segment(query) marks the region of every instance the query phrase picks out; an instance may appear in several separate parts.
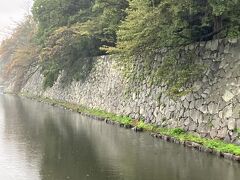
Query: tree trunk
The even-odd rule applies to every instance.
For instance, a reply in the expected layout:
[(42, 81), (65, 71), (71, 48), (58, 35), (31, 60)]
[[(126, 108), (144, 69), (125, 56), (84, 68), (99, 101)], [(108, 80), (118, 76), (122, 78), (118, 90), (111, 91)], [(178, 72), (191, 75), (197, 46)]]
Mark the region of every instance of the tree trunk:
[(220, 37), (220, 33), (221, 30), (223, 27), (223, 25), (222, 16), (214, 16), (214, 23), (213, 32), (218, 32), (219, 32), (219, 33), (218, 33), (215, 35), (214, 35), (213, 39), (217, 39), (222, 37)]

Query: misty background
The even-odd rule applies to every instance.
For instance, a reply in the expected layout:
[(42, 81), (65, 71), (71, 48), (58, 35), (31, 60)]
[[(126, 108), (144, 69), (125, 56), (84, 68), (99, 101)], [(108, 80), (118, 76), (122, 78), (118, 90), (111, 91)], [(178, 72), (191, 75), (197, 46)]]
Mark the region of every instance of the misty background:
[(0, 5), (1, 3), (0, 10), (0, 42), (4, 39), (10, 36), (15, 27), (24, 19), (24, 16), (30, 13), (32, 4), (33, 4), (33, 0), (0, 0)]

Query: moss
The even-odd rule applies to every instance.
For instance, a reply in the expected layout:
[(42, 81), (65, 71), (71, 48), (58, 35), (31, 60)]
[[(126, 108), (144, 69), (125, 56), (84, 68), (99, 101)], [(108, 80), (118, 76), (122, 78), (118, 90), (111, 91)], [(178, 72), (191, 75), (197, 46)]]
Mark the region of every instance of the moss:
[(238, 128), (236, 129), (239, 134), (240, 134), (240, 128)]
[(142, 120), (138, 121), (135, 121), (137, 122), (130, 124), (136, 126), (138, 128), (142, 129), (146, 131), (155, 131), (157, 128), (157, 126), (152, 124), (148, 124), (146, 123)]
[(234, 131), (235, 132), (239, 135), (236, 136), (240, 139), (240, 128), (235, 128)]
[[(180, 141), (189, 141), (194, 142), (200, 144), (205, 147), (210, 148), (216, 151), (224, 153), (229, 153), (240, 156), (240, 146), (233, 144), (231, 144), (218, 140), (211, 139), (199, 137), (191, 134), (191, 133), (186, 132), (182, 129), (179, 128), (171, 129), (157, 127), (156, 125), (152, 124), (145, 123), (144, 120), (135, 120), (127, 116), (118, 115), (104, 111), (103, 110), (86, 108), (86, 107), (71, 103), (66, 102), (64, 101), (47, 98), (38, 97), (32, 96), (28, 94), (20, 94), (23, 96), (38, 100), (44, 102), (54, 105), (58, 105), (77, 112), (84, 113), (104, 119), (108, 119), (112, 121), (118, 122), (121, 124), (133, 126), (143, 129), (145, 131), (156, 133), (168, 136), (173, 137)], [(237, 130), (240, 131), (240, 129)]]

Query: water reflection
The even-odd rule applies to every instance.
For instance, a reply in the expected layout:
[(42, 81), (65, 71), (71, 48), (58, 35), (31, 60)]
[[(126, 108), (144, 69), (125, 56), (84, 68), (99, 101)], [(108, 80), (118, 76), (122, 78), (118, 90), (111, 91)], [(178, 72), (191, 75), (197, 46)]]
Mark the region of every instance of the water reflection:
[(146, 134), (135, 134), (134, 132), (108, 125), (104, 123), (83, 117), (76, 113), (69, 112), (59, 108), (55, 108), (50, 106), (29, 100), (6, 95), (0, 97), (1, 104), (0, 111), (0, 179), (9, 180), (63, 180), (67, 179), (80, 180), (88, 179), (95, 180), (193, 180), (203, 180), (207, 179), (216, 180), (237, 180), (240, 176), (240, 165), (227, 160), (219, 159), (216, 157), (186, 149), (178, 145), (166, 143), (152, 138)]

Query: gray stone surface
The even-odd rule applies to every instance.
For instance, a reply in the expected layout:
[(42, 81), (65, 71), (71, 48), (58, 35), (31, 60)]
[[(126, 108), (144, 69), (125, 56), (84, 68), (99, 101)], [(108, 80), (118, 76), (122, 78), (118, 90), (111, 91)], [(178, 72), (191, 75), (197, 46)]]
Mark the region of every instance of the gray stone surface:
[(233, 114), (232, 105), (230, 105), (226, 107), (223, 111), (223, 117), (224, 119), (232, 117)]
[[(233, 133), (236, 128), (240, 128), (240, 71), (240, 44), (234, 40), (234, 50), (233, 47), (233, 41), (210, 41), (206, 43), (201, 43), (201, 46), (190, 45), (194, 49), (202, 48), (198, 51), (202, 55), (195, 59), (196, 61), (205, 63), (207, 68), (202, 80), (193, 83), (193, 91), (187, 95), (180, 98), (172, 100), (164, 91), (166, 88), (163, 83), (158, 85), (150, 85), (146, 81), (136, 83), (131, 89), (137, 89), (126, 93), (129, 86), (129, 81), (122, 76), (121, 68), (116, 68), (118, 63), (109, 56), (103, 56), (98, 58), (95, 62), (94, 67), (85, 82), (73, 82), (67, 86), (61, 85), (61, 80), (64, 76), (64, 72), (62, 72), (54, 86), (43, 91), (42, 85), (44, 79), (39, 70), (34, 73), (32, 77), (28, 79), (25, 85), (23, 85), (21, 92), (37, 96), (41, 96), (63, 100), (83, 105), (90, 108), (95, 108), (104, 110), (119, 114), (130, 115), (135, 118), (143, 118), (148, 122), (155, 123), (161, 126), (175, 128), (180, 127), (190, 131), (195, 131), (195, 133), (204, 136), (208, 135), (213, 138), (219, 138), (227, 140), (236, 138), (236, 134)], [(15, 84), (11, 84), (8, 89), (9, 92)], [(161, 58), (156, 58), (156, 61), (161, 61)], [(30, 70), (29, 74), (33, 71), (34, 70)], [(165, 56), (161, 54), (159, 57)]]
[(230, 130), (234, 130), (236, 127), (236, 123), (235, 119), (232, 118), (228, 120), (228, 129)]
[(230, 91), (226, 90), (223, 96), (222, 95), (223, 100), (227, 102), (233, 99), (234, 95), (234, 93), (233, 95)]
[(225, 127), (221, 129), (218, 131), (217, 137), (221, 139), (225, 139), (223, 138), (227, 137), (228, 133), (228, 131), (227, 127)]

